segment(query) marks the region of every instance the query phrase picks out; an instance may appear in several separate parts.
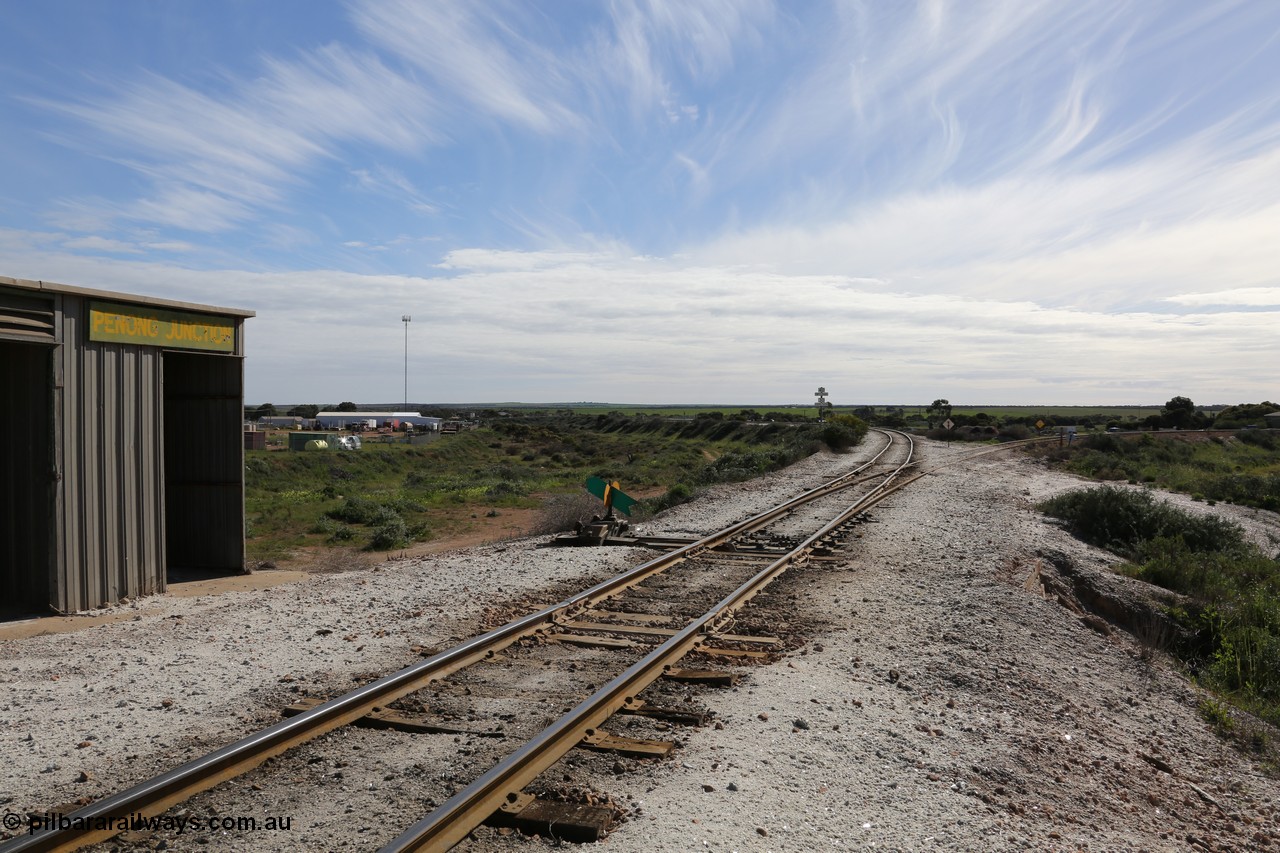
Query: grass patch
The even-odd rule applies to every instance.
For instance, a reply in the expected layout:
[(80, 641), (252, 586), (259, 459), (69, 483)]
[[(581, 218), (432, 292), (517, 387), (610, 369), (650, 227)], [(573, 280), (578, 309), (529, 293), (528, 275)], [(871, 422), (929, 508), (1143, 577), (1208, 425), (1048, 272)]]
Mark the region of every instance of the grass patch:
[(709, 484), (752, 478), (800, 460), (823, 446), (850, 446), (863, 436), (856, 423), (780, 423), (709, 417), (681, 420), (613, 414), (583, 415), (560, 413), (496, 417), (484, 428), (445, 437), (426, 445), (368, 443), (358, 452), (246, 451), (247, 548), (250, 559), (287, 559), (290, 552), (308, 546), (345, 545), (387, 551), (429, 538), (463, 533), (502, 508), (541, 508), (560, 495), (567, 498), (544, 526), (555, 527), (568, 516), (581, 514), (582, 483), (590, 476), (619, 481), (627, 492), (662, 492), (641, 505), (650, 514), (685, 501)]

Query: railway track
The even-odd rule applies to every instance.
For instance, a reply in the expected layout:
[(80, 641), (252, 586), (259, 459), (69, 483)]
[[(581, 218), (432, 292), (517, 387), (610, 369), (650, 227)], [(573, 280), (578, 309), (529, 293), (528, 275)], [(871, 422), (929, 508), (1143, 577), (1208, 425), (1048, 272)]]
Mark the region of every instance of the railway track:
[[(252, 771), (265, 785), (270, 772), (253, 769), (325, 734), (357, 723), (391, 729), (379, 751), (413, 751), (411, 731), (450, 734), (466, 742), (466, 760), (439, 774), (423, 816), (382, 850), (447, 850), (497, 812), (534, 824), (549, 814), (562, 823), (575, 812), (584, 827), (607, 825), (607, 812), (536, 801), (523, 790), (579, 745), (622, 755), (661, 755), (672, 743), (650, 736), (675, 723), (706, 721), (695, 708), (666, 706), (647, 697), (649, 687), (693, 681), (729, 683), (733, 673), (684, 665), (691, 655), (705, 665), (766, 659), (786, 650), (787, 637), (764, 633), (768, 618), (742, 620), (743, 609), (772, 581), (790, 568), (821, 563), (849, 536), (871, 506), (915, 477), (912, 441), (905, 434), (877, 431), (883, 445), (865, 465), (775, 507), (689, 543), (668, 542), (669, 551), (558, 603), (522, 617), (328, 701), (293, 708), (294, 715), (241, 740), (67, 815), (66, 823), (0, 845), (0, 851), (73, 850), (108, 839), (119, 831), (114, 817), (159, 814), (203, 791)], [(614, 717), (640, 723), (639, 738), (604, 731)]]

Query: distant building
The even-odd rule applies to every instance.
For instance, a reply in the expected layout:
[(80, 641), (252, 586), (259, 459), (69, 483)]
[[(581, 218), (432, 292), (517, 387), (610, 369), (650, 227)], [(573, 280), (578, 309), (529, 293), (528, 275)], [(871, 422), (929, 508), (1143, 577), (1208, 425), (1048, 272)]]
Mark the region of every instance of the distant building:
[(1264, 418), (1267, 428), (1274, 429), (1280, 429), (1280, 412), (1275, 412), (1264, 415)]
[(359, 429), (368, 428), (372, 423), (372, 428), (396, 427), (407, 422), (417, 427), (438, 431), (442, 422), (441, 418), (423, 416), (416, 412), (339, 412), (330, 411), (317, 413), (316, 424), (319, 429)]
[(315, 420), (296, 416), (267, 416), (258, 419), (258, 423), (264, 427), (283, 429), (311, 429), (315, 427)]

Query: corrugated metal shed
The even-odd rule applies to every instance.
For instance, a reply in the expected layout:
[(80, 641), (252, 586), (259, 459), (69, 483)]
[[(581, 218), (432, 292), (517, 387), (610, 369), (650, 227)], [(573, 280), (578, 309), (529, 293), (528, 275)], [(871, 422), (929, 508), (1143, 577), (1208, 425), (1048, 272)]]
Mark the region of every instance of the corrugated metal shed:
[(10, 612), (77, 611), (163, 590), (170, 567), (201, 567), (240, 570), (244, 560), (243, 463), (241, 428), (243, 388), (243, 322), (252, 312), (0, 276), (0, 401), (22, 426), (24, 448), (0, 449), (1, 554), (0, 585)]

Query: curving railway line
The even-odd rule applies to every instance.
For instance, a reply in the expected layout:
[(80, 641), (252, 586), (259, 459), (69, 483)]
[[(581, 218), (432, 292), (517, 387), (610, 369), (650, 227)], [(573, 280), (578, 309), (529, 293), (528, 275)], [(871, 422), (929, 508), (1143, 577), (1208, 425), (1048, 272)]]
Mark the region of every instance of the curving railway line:
[(114, 837), (121, 816), (157, 815), (231, 779), (253, 773), (255, 789), (270, 783), (272, 759), (351, 724), (389, 729), (378, 751), (413, 750), (409, 742), (423, 733), (452, 734), (467, 746), (433, 777), (439, 796), (422, 796), (421, 818), (388, 842), (386, 831), (370, 835), (370, 846), (392, 851), (448, 850), (494, 816), (527, 829), (556, 824), (566, 836), (597, 837), (609, 827), (610, 809), (539, 799), (527, 791), (551, 768), (578, 747), (627, 756), (661, 756), (674, 742), (654, 737), (680, 724), (706, 722), (685, 693), (675, 706), (663, 703), (664, 685), (729, 684), (735, 674), (711, 667), (773, 659), (787, 649), (787, 637), (771, 634), (768, 609), (747, 606), (784, 571), (827, 561), (878, 501), (927, 472), (918, 469), (910, 436), (878, 429), (868, 441), (879, 442), (872, 458), (856, 469), (769, 509), (694, 541), (663, 540), (666, 552), (612, 578), (327, 701), (294, 706), (292, 715), (254, 734), (69, 814), (63, 824), (0, 844), (0, 853), (78, 849)]

